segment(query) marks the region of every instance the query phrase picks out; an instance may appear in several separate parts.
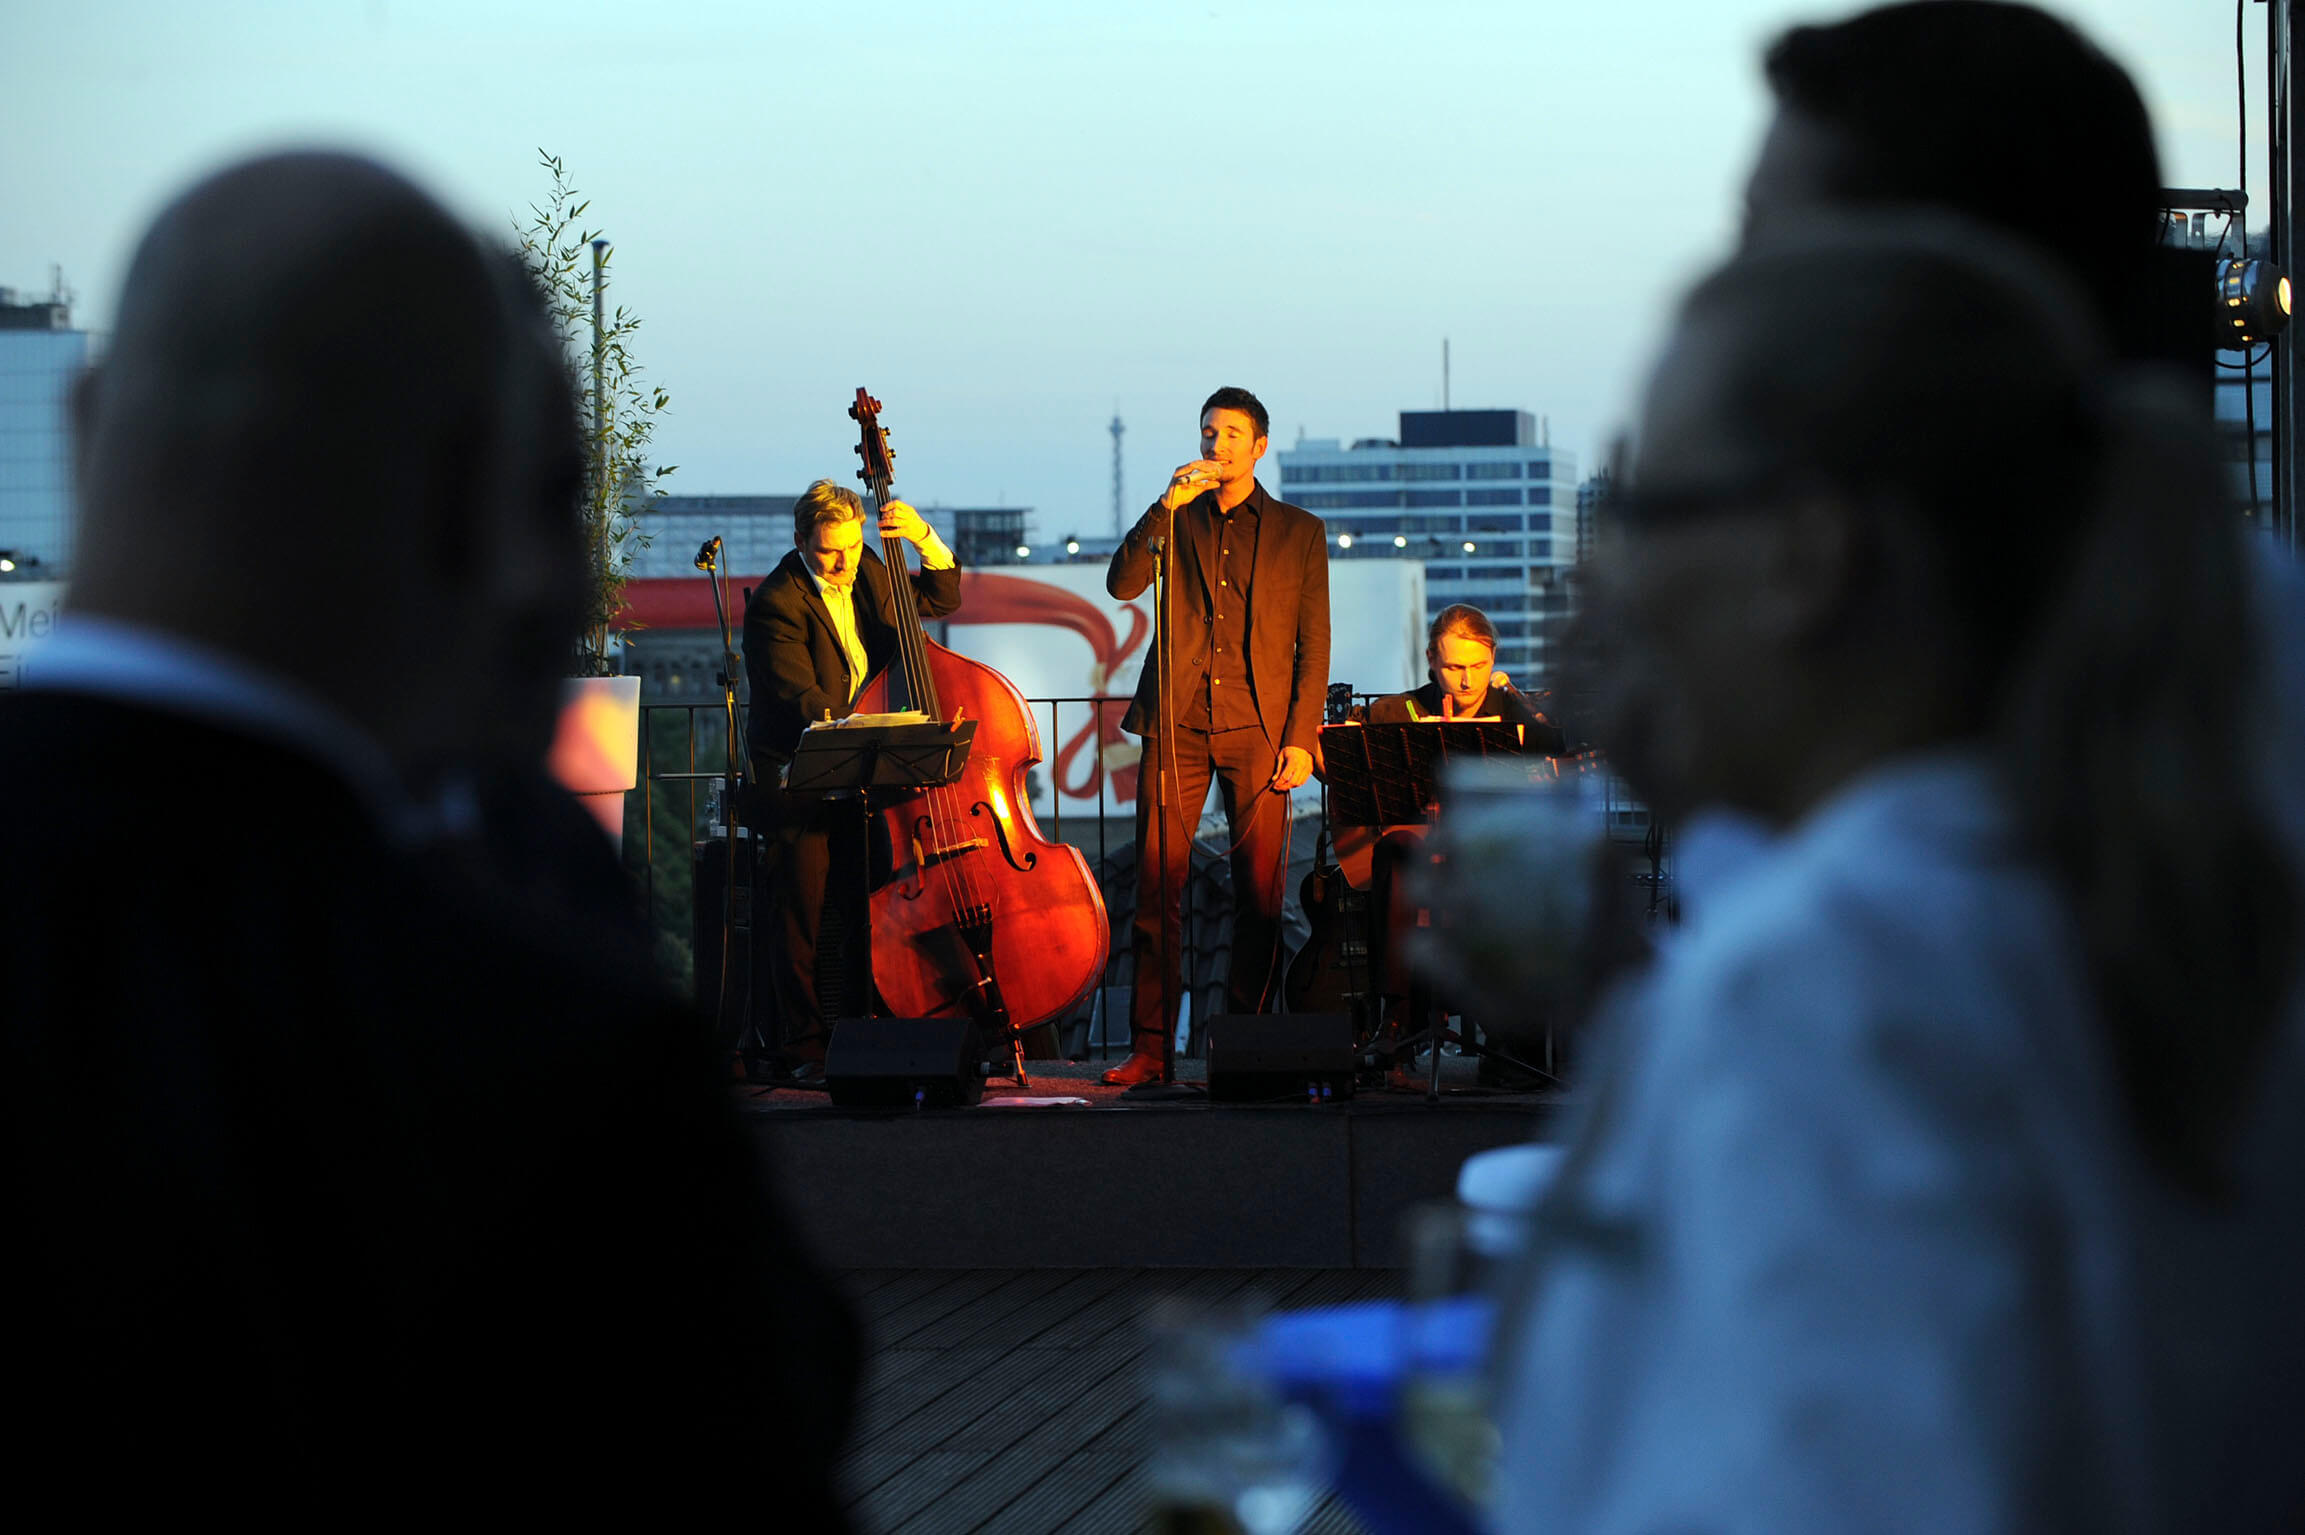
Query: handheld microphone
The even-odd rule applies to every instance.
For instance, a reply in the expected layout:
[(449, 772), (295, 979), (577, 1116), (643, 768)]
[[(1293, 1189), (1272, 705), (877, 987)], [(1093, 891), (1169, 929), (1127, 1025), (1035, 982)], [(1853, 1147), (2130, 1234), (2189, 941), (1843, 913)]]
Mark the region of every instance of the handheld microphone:
[(722, 541), (719, 536), (713, 536), (702, 545), (694, 561), (695, 568), (705, 571), (712, 569), (719, 555)]

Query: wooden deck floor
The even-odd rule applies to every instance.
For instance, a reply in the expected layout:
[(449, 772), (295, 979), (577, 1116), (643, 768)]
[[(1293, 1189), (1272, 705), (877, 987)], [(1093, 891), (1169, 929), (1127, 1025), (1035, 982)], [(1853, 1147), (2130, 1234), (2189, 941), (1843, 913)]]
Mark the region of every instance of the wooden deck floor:
[[(1200, 1303), (1290, 1308), (1336, 1304), (1397, 1293), (1398, 1275), (1385, 1270), (853, 1270), (843, 1277), (867, 1321), (874, 1349), (842, 1482), (858, 1527), (866, 1535), (940, 1535), (976, 1532), (1132, 1535), (1144, 1525), (1141, 1467), (1150, 1445), (1142, 1318), (1156, 1298), (1177, 1295)], [(1360, 1529), (1341, 1506), (1324, 1502), (1302, 1528), (1328, 1535)]]

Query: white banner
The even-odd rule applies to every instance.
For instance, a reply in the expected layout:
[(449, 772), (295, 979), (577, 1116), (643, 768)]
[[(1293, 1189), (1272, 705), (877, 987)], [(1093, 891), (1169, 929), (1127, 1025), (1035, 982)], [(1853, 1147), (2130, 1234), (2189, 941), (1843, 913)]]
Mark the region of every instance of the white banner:
[(54, 628), (65, 591), (64, 582), (0, 582), (0, 690), (17, 688), (23, 683), (25, 659)]
[[(947, 641), (955, 651), (1002, 671), (1028, 699), (1111, 699), (1099, 707), (1077, 700), (1056, 705), (1053, 727), (1048, 703), (1033, 706), (1044, 758), (1035, 772), (1034, 809), (1043, 818), (1051, 814), (1051, 788), (1061, 792), (1064, 815), (1133, 814), (1139, 742), (1119, 729), (1152, 641), (1152, 594), (1121, 602), (1105, 593), (1105, 565), (1095, 564), (996, 567), (963, 573), (962, 607), (948, 620)], [(1418, 561), (1355, 560), (1332, 563), (1330, 574), (1332, 654), (1328, 677), (1364, 693), (1400, 691), (1424, 679), (1425, 579)]]

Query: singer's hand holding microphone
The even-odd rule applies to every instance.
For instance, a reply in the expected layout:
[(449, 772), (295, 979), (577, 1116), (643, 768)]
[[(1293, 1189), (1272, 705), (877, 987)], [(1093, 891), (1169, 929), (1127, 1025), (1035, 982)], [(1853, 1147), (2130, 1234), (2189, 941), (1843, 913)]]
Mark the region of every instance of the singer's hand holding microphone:
[(1160, 504), (1171, 512), (1187, 504), (1204, 492), (1217, 488), (1219, 481), (1219, 466), (1213, 461), (1204, 459), (1185, 464), (1175, 471), (1162, 496)]

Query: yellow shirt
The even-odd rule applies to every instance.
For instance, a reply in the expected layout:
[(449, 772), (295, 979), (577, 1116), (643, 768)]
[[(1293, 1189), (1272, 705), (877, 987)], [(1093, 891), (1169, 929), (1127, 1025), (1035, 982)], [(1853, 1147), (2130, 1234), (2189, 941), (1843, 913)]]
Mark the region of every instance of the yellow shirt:
[[(851, 703), (867, 679), (868, 656), (860, 635), (855, 612), (855, 584), (834, 587), (810, 568), (809, 574), (825, 604), (835, 635), (845, 656), (850, 676), (846, 700)], [(924, 570), (948, 569), (957, 562), (949, 549), (934, 533), (919, 550), (921, 565)]]
[(836, 586), (818, 579), (818, 588), (832, 622), (832, 628), (845, 656), (850, 676), (847, 698), (851, 703), (866, 679), (868, 658), (857, 627), (854, 604), (854, 585)]

